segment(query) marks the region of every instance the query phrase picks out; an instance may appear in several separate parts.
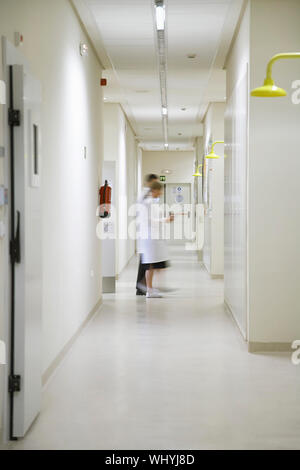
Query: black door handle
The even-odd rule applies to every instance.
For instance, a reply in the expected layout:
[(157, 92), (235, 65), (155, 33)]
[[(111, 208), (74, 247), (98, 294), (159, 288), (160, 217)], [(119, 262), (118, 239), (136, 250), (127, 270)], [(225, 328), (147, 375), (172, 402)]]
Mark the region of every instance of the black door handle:
[(20, 211), (17, 211), (17, 224), (15, 242), (16, 250), (15, 255), (15, 259), (16, 263), (20, 263), (21, 261), (21, 253), (20, 234)]
[(16, 234), (11, 242), (11, 258), (13, 263), (20, 263), (21, 261), (21, 251), (20, 232), (20, 211), (17, 211), (17, 221)]

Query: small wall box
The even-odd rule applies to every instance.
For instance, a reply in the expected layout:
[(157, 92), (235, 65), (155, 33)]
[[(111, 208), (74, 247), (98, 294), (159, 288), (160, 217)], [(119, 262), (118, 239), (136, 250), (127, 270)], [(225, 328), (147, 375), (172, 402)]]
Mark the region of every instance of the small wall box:
[(4, 206), (7, 202), (7, 196), (5, 188), (2, 184), (0, 187), (0, 207)]
[(0, 80), (0, 104), (5, 105), (6, 103), (6, 86), (4, 81), (2, 80)]

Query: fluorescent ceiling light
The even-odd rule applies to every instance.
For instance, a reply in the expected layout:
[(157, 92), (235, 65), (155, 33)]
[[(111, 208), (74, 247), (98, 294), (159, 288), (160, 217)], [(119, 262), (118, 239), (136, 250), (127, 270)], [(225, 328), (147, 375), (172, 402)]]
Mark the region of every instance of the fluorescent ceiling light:
[(155, 7), (156, 15), (156, 24), (157, 30), (164, 30), (165, 26), (165, 7), (160, 5), (159, 5)]
[(166, 107), (162, 107), (162, 113), (165, 117), (168, 113), (168, 111)]
[(168, 146), (170, 145), (166, 143), (164, 146), (166, 148), (170, 147)]

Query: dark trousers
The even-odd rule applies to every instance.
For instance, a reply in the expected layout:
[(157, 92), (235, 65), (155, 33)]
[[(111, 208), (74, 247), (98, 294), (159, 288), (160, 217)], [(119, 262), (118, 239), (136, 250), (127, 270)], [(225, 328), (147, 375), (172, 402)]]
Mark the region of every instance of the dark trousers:
[(139, 283), (146, 285), (146, 281), (145, 277), (146, 271), (143, 264), (142, 263), (142, 258), (140, 254), (139, 266), (138, 271), (136, 287), (138, 291), (139, 290), (138, 286), (138, 282)]

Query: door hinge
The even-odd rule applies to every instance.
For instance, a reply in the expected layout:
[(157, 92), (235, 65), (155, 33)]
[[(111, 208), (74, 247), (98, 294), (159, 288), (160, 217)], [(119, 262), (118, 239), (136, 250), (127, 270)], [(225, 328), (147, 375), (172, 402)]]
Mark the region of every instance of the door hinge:
[(12, 375), (10, 376), (9, 377), (9, 391), (10, 393), (15, 392), (20, 392), (21, 390), (21, 376), (19, 375)]
[(11, 109), (11, 107), (8, 111), (8, 121), (10, 126), (20, 126), (21, 122), (21, 115), (20, 110)]

